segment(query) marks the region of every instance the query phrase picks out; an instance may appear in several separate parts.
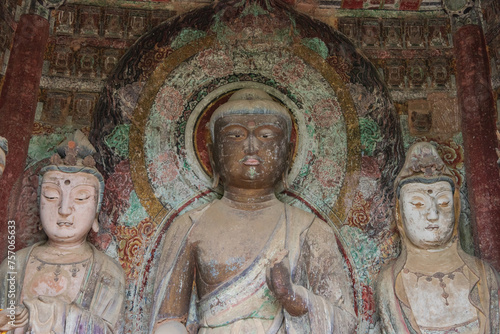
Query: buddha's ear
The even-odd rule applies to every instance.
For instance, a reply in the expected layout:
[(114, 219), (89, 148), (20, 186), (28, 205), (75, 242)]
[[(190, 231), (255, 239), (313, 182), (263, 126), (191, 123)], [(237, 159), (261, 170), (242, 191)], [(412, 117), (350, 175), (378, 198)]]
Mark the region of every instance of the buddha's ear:
[(288, 144), (288, 148), (287, 161), (288, 169), (292, 168), (291, 167), (292, 161), (293, 159), (294, 143), (290, 142)]
[(211, 142), (207, 144), (207, 148), (209, 159), (210, 164), (212, 168), (213, 171), (215, 166), (215, 164), (214, 166), (213, 151), (213, 143)]
[(92, 230), (96, 233), (100, 232), (99, 231), (99, 227), (97, 215), (92, 225)]

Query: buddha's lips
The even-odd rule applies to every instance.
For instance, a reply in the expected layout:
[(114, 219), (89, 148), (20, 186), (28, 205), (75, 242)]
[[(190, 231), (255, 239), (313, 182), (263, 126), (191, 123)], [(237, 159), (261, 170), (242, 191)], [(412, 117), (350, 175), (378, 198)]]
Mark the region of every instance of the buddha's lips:
[(58, 220), (57, 225), (62, 227), (63, 226), (72, 226), (73, 224), (72, 222), (66, 221), (59, 221)]
[(439, 226), (437, 225), (431, 225), (424, 228), (427, 230), (434, 230), (439, 229)]
[(260, 158), (248, 157), (246, 157), (241, 160), (241, 161), (244, 165), (251, 166), (256, 166), (261, 164), (261, 162)]

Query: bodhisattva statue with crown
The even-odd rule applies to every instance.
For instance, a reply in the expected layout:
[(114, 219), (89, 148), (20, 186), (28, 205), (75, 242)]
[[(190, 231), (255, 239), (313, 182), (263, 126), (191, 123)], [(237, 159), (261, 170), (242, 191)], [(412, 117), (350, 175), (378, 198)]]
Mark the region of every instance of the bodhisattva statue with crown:
[(459, 244), (458, 231), (458, 223), (460, 212), (459, 190), (453, 175), (446, 167), (432, 144), (421, 142), (414, 145), (409, 149), (405, 163), (395, 182), (395, 192), (397, 196), (395, 211), (398, 227), (402, 241), (402, 250), (400, 256), (382, 270), (377, 279), (376, 290), (376, 299), (381, 321), (383, 333), (399, 334), (406, 333), (438, 334), (451, 333), (499, 333), (499, 276), (492, 267), (478, 258), (465, 253)]
[(11, 331), (8, 333), (37, 333), (41, 334), (54, 333), (58, 334), (69, 333), (120, 333), (123, 319), (124, 301), (124, 272), (119, 264), (86, 241), (90, 229), (98, 230), (97, 219), (104, 189), (104, 181), (102, 175), (95, 168), (95, 161), (90, 155), (95, 151), (81, 132), (76, 132), (74, 141), (66, 142), (65, 148), (51, 158), (52, 164), (42, 169), (40, 178), (39, 193), (40, 216), (42, 227), (49, 239), (15, 252), (15, 257), (6, 259), (0, 266), (0, 318), (0, 331)]
[(286, 181), (291, 155), (290, 137), (292, 126), (291, 118), (287, 110), (261, 90), (244, 89), (237, 92), (224, 104), (217, 109), (209, 121), (213, 144), (210, 148), (215, 184), (221, 182), (224, 189), (223, 197), (204, 206), (186, 213), (174, 221), (165, 238), (156, 284), (156, 293), (152, 326), (154, 333), (295, 333), (352, 333), (357, 325), (354, 313), (352, 291), (332, 227), (312, 214), (280, 202), (274, 194), (278, 184)]

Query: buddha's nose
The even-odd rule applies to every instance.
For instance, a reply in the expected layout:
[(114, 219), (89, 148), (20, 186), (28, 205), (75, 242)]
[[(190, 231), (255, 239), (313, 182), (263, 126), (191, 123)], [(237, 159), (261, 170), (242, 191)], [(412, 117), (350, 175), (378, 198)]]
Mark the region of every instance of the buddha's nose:
[(250, 155), (256, 153), (257, 147), (256, 139), (254, 135), (250, 134), (247, 138), (245, 148), (245, 154)]

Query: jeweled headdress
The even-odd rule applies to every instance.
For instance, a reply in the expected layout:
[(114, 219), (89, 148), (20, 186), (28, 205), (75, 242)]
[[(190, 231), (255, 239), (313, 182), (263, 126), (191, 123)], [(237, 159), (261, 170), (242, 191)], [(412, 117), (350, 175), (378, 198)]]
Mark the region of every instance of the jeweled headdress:
[(456, 184), (454, 176), (446, 166), (433, 145), (427, 142), (420, 142), (415, 144), (414, 144), (409, 148), (404, 165), (397, 177), (394, 185), (397, 198), (399, 198), (400, 190), (403, 185), (410, 183), (425, 183), (427, 184), (442, 181), (449, 182), (452, 187), (452, 191), (455, 191)]
[(57, 147), (57, 153), (50, 158), (51, 164), (41, 169), (39, 180), (38, 196), (40, 196), (41, 183), (44, 174), (49, 171), (59, 171), (67, 173), (87, 173), (95, 176), (98, 180), (100, 185), (99, 190), (99, 196), (97, 210), (99, 213), (102, 202), (105, 184), (103, 177), (100, 172), (96, 169), (96, 163), (92, 155), (96, 153), (96, 150), (81, 131), (78, 130), (70, 136)]

